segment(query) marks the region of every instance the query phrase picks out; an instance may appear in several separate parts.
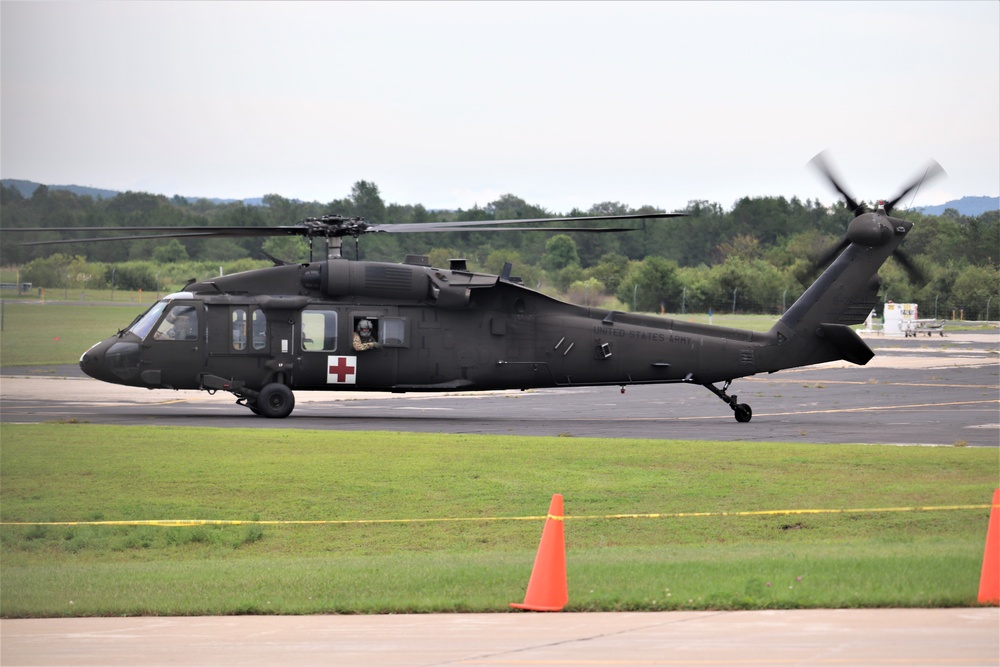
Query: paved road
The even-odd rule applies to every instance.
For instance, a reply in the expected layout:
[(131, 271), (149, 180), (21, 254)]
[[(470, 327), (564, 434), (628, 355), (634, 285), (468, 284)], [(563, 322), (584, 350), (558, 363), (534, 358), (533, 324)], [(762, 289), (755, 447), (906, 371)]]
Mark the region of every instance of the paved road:
[(737, 424), (729, 407), (702, 387), (687, 385), (631, 386), (622, 394), (618, 387), (582, 388), (472, 394), (371, 394), (332, 392), (297, 392), (297, 409), (288, 420), (256, 418), (226, 393), (151, 391), (105, 384), (83, 377), (75, 366), (50, 369), (6, 369), (1, 381), (0, 418), (4, 423), (73, 420), (111, 424), (280, 428), (617, 437), (842, 443), (997, 446), (1000, 442), (1000, 333), (928, 339), (875, 340), (876, 358), (862, 368), (842, 362), (737, 380), (730, 390), (755, 410), (751, 423)]
[(588, 665), (755, 666), (782, 665), (995, 667), (1000, 659), (1000, 609), (840, 610), (555, 614), (482, 614), (355, 616), (162, 618), (96, 618), (0, 621), (0, 661), (6, 667), (38, 665), (90, 666), (231, 665), (323, 665), (379, 667), (401, 666), (474, 665), (481, 667), (521, 665)]

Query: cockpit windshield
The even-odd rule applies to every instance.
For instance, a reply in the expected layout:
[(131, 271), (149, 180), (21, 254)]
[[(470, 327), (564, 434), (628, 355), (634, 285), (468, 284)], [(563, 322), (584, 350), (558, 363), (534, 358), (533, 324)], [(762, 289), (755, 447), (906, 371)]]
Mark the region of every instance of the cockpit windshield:
[(136, 335), (141, 339), (145, 339), (154, 325), (170, 302), (175, 299), (189, 299), (193, 298), (193, 294), (189, 292), (175, 292), (167, 295), (155, 304), (134, 322), (125, 330)]
[(158, 319), (166, 306), (168, 302), (162, 299), (156, 303), (131, 325), (127, 330), (142, 339), (144, 339)]

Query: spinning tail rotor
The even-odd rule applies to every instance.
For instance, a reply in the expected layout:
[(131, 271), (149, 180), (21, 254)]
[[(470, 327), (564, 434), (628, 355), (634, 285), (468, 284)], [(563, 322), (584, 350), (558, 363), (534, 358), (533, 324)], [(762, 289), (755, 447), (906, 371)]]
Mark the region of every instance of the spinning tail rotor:
[[(905, 197), (928, 181), (945, 174), (944, 170), (937, 162), (932, 160), (921, 174), (900, 190), (898, 194), (891, 199), (878, 201), (876, 209), (872, 210), (862, 202), (858, 202), (840, 182), (822, 151), (811, 160), (810, 164), (823, 174), (834, 190), (838, 192), (854, 217), (848, 227), (847, 233), (840, 243), (826, 251), (817, 261), (814, 266), (814, 272), (828, 265), (846, 249), (852, 242), (872, 247), (885, 243), (892, 238), (894, 224), (891, 215), (897, 204)], [(897, 248), (891, 254), (899, 263), (913, 282), (924, 282), (924, 277), (921, 271), (906, 254)]]

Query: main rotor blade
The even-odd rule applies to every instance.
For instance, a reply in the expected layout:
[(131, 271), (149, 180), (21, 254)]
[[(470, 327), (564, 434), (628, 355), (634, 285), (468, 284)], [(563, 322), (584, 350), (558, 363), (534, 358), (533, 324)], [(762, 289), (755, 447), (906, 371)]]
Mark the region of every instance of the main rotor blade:
[(636, 228), (538, 227), (496, 227), (514, 224), (537, 224), (596, 221), (655, 219), (682, 217), (686, 213), (651, 213), (615, 215), (476, 221), (462, 221), (373, 225), (360, 218), (345, 218), (341, 216), (328, 216), (308, 219), (296, 225), (271, 227), (207, 226), (167, 226), (51, 227), (11, 228), (2, 232), (46, 232), (67, 233), (136, 232), (127, 236), (96, 237), (27, 242), (22, 245), (42, 245), (166, 238), (244, 238), (282, 236), (329, 237), (359, 236), (369, 233), (418, 233), (459, 231), (491, 232), (502, 231), (536, 231), (601, 233), (631, 231)]
[[(689, 215), (685, 213), (650, 213), (646, 214), (633, 214), (593, 216), (493, 220), (414, 223), (386, 224), (372, 226), (375, 231), (388, 231), (396, 233), (420, 233), (440, 230), (445, 231), (453, 231), (455, 227), (481, 228), (496, 225), (519, 224), (538, 224), (595, 221), (658, 219), (681, 217)], [(531, 228), (536, 231), (555, 230), (547, 227)], [(484, 228), (477, 231), (489, 231)], [(571, 228), (575, 230), (586, 228)]]
[(436, 227), (425, 229), (396, 230), (393, 225), (375, 229), (376, 232), (426, 233), (460, 232), (506, 232), (510, 231), (533, 232), (572, 232), (595, 233), (617, 233), (641, 230), (641, 227), (603, 227), (597, 228), (575, 227), (501, 227), (497, 228), (481, 227)]
[(833, 187), (841, 196), (854, 215), (856, 216), (866, 211), (865, 207), (857, 203), (854, 199), (840, 184), (829, 166), (825, 157), (825, 150), (816, 155), (809, 163), (819, 170), (827, 179)]
[[(99, 227), (90, 226), (88, 227), (38, 227), (4, 228), (2, 232), (57, 232), (61, 233), (74, 232), (164, 232), (154, 238), (191, 235), (244, 236), (248, 237), (259, 236), (301, 235), (303, 228), (298, 226), (260, 227), (216, 226), (115, 226)], [(133, 236), (127, 236), (108, 240), (125, 240), (139, 237)]]
[[(23, 242), (18, 245), (25, 246), (36, 246), (93, 242), (126, 241), (171, 238), (229, 238), (241, 235), (235, 234), (224, 234), (204, 232), (186, 232), (182, 233), (130, 235), (125, 236), (79, 238)], [(53, 228), (39, 228), (35, 231), (53, 231)], [(23, 228), (19, 231), (26, 231), (28, 228)]]

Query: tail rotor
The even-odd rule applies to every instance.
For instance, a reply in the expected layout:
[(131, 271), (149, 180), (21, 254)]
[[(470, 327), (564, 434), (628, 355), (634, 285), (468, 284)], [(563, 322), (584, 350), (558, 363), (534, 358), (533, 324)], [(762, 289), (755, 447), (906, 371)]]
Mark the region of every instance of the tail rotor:
[[(832, 262), (853, 242), (870, 246), (879, 245), (891, 238), (894, 219), (890, 217), (895, 207), (903, 198), (916, 191), (926, 182), (946, 174), (940, 164), (933, 160), (927, 166), (922, 173), (908, 184), (894, 198), (878, 201), (877, 207), (873, 212), (862, 202), (858, 202), (841, 183), (826, 157), (825, 152), (820, 152), (809, 163), (825, 177), (835, 191), (838, 192), (854, 217), (849, 225), (847, 235), (835, 246), (826, 251), (815, 263), (812, 273), (817, 273)], [(911, 282), (920, 283), (924, 281), (924, 274), (906, 254), (896, 247), (891, 254), (906, 272)]]

